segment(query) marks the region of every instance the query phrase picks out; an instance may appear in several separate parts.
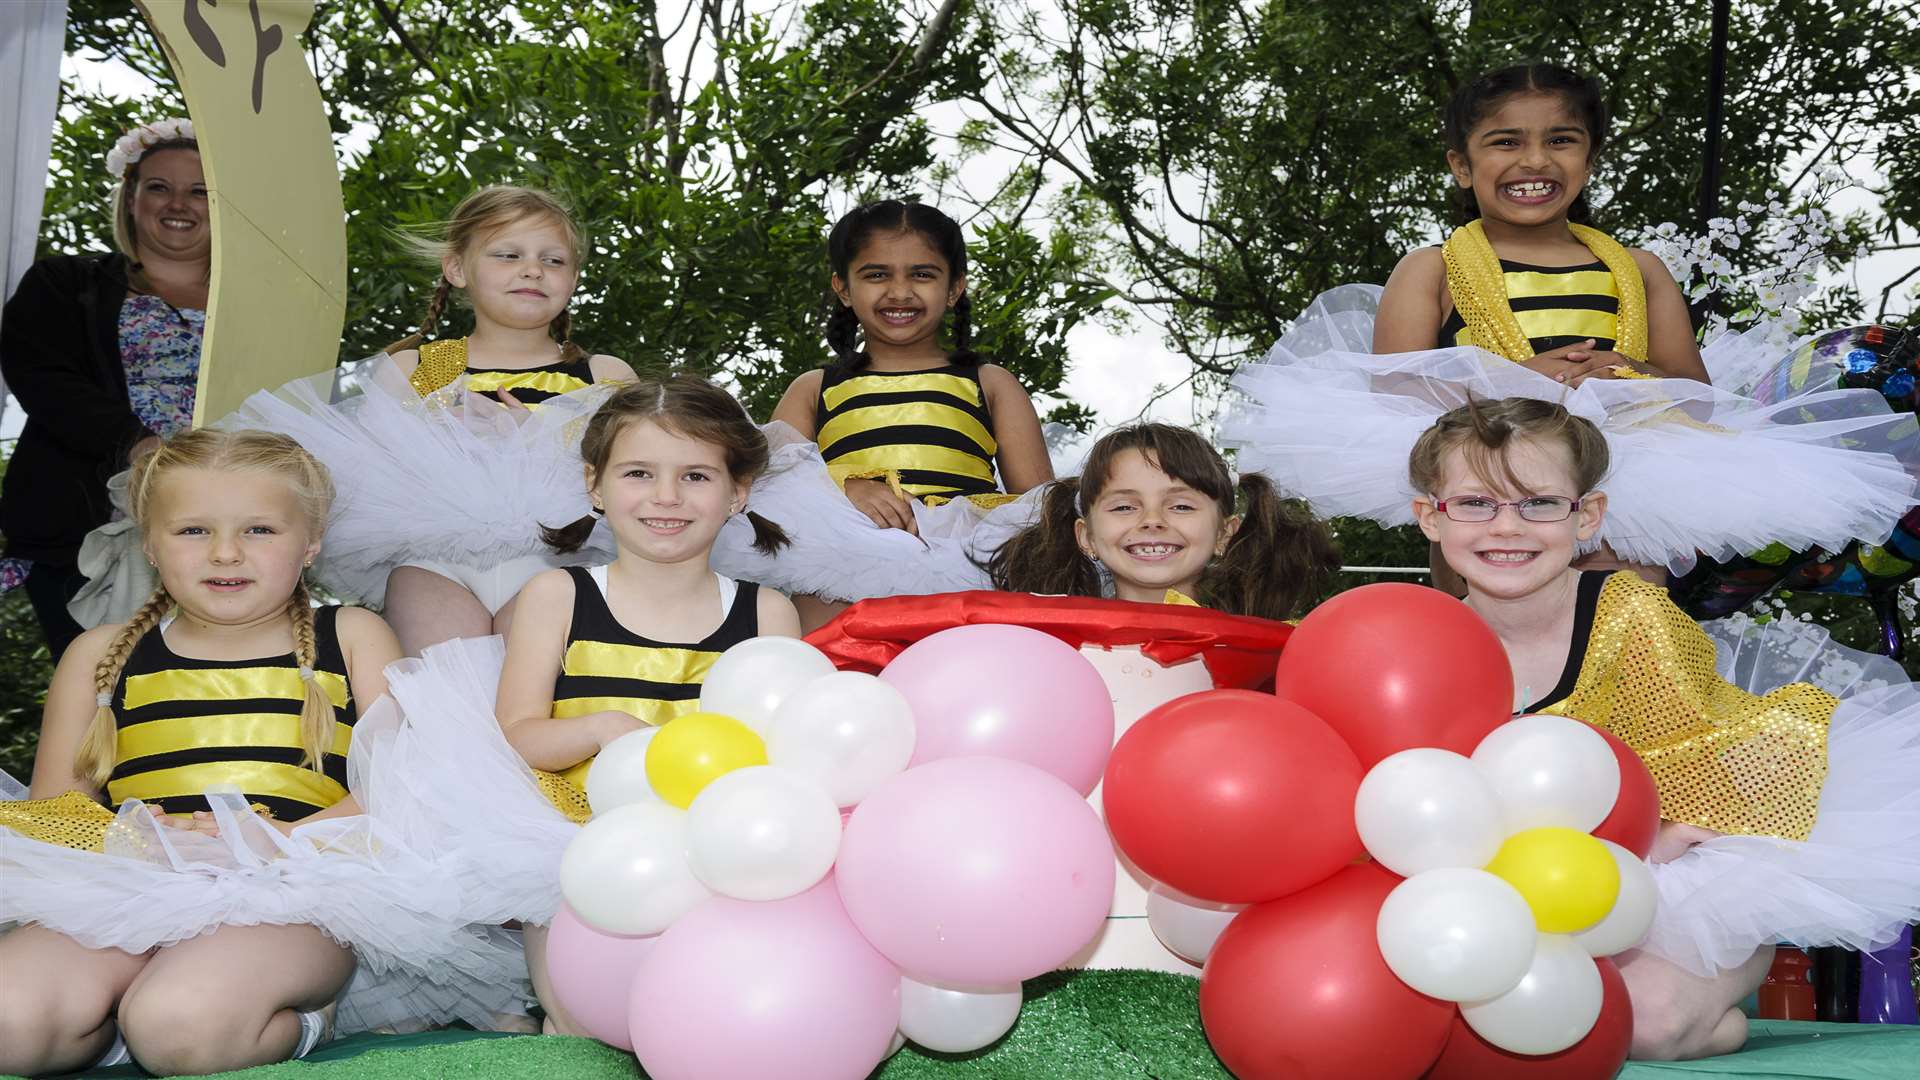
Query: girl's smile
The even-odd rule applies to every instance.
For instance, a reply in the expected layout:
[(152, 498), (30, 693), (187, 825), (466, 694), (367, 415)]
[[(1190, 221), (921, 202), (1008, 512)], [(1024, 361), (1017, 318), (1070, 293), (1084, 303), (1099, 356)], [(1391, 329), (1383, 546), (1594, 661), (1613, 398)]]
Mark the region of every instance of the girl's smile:
[(1548, 93), (1525, 93), (1512, 96), (1476, 124), (1466, 140), (1466, 153), (1448, 151), (1448, 162), (1458, 185), (1471, 190), (1483, 218), (1496, 223), (1522, 226), (1559, 224), (1590, 178), (1592, 138), (1564, 95)]
[(1105, 565), (1113, 576), (1118, 598), (1159, 603), (1170, 589), (1191, 596), (1210, 561), (1218, 555), (1239, 522), (1223, 516), (1218, 502), (1159, 469), (1143, 451), (1128, 448), (1114, 457), (1104, 487), (1074, 530), (1082, 551)]
[(919, 233), (909, 229), (874, 234), (850, 261), (847, 278), (834, 275), (832, 285), (841, 302), (851, 308), (862, 326), (868, 353), (876, 359), (891, 357), (918, 359), (938, 353), (937, 341), (944, 315), (964, 291), (964, 279), (954, 278), (947, 260)]

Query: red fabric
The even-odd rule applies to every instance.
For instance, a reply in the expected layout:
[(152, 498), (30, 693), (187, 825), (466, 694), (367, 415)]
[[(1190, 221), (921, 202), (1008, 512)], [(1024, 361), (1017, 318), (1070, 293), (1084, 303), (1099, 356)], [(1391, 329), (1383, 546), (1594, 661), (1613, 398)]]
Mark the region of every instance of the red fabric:
[(1219, 688), (1253, 689), (1271, 684), (1278, 655), (1294, 628), (1288, 624), (1254, 617), (1229, 615), (1201, 607), (989, 591), (970, 591), (944, 594), (887, 597), (858, 602), (806, 638), (842, 669), (876, 673), (911, 644), (942, 630), (961, 625), (1014, 624), (1045, 632), (1077, 648), (1087, 644), (1107, 646), (1140, 645), (1145, 655), (1164, 666), (1199, 655)]

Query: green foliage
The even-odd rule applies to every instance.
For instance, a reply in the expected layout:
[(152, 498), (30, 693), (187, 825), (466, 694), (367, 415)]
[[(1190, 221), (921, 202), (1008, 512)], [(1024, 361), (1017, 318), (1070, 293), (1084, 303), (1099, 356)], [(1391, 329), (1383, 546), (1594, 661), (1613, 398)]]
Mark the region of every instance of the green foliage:
[[(46, 689), (51, 681), (53, 670), (50, 655), (24, 590), (16, 589), (0, 593), (0, 769), (25, 784), (30, 776)], [(3, 476), (8, 454), (0, 454), (0, 476)]]

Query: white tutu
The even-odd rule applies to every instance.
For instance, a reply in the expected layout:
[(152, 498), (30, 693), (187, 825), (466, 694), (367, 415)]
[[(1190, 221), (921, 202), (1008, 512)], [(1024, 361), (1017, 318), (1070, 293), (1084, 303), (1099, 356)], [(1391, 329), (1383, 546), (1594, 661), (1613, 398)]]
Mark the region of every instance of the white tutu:
[(1651, 866), (1659, 891), (1659, 909), (1644, 948), (1702, 976), (1737, 965), (1765, 944), (1838, 945), (1865, 951), (1888, 944), (1903, 924), (1920, 921), (1920, 692), (1891, 660), (1839, 646), (1822, 629), (1798, 622), (1760, 624), (1742, 615), (1703, 624), (1718, 646), (1720, 673), (1740, 687), (1759, 694), (1793, 681), (1807, 681), (1842, 697), (1828, 735), (1828, 770), (1811, 835), (1803, 842), (1748, 836), (1722, 836), (1697, 845), (1673, 861)]
[(817, 447), (788, 425), (776, 422), (765, 428), (773, 448), (769, 469), (751, 487), (748, 508), (783, 528), (792, 542), (772, 556), (754, 550), (751, 526), (742, 518), (731, 519), (720, 532), (709, 560), (717, 573), (766, 585), (786, 593), (849, 601), (897, 595), (917, 595), (993, 588), (982, 564), (1007, 540), (1037, 519), (1044, 486), (989, 511), (964, 498), (933, 506), (912, 502), (919, 536), (876, 525), (847, 499), (830, 475)]
[(540, 526), (566, 526), (591, 512), (578, 453), (585, 420), (607, 393), (598, 386), (547, 400), (522, 423), (502, 404), (465, 391), (462, 380), (423, 399), (412, 390), (388, 357), (380, 354), (353, 367), (294, 381), (273, 392), (260, 391), (217, 425), (226, 428), (262, 428), (290, 435), (328, 467), (337, 490), (335, 507), (315, 569), (316, 577), (341, 599), (378, 606), (383, 601), (388, 573), (397, 566), (428, 560), (446, 567), (491, 568), (514, 562), (524, 574), (518, 583), (491, 590), (502, 606), (531, 575), (551, 566), (596, 564), (612, 559), (611, 541), (603, 525), (583, 552), (559, 557), (540, 541)]
[[(288, 838), (263, 822), (237, 793), (210, 791), (207, 799), (219, 825), (220, 836), (161, 827), (137, 799), (124, 803), (108, 831), (104, 854), (45, 843), (0, 827), (0, 923), (34, 923), (59, 932), (90, 948), (117, 948), (136, 953), (186, 940), (225, 925), (312, 925), (355, 952), (358, 966), (336, 1013), (336, 1030), (415, 1029), (461, 1020), (481, 1030), (495, 1028), (508, 1016), (524, 1016), (531, 991), (518, 941), (496, 928), (471, 926), (457, 915), (456, 888), (430, 847), (409, 845), (365, 815), (324, 820), (296, 827)], [(349, 773), (356, 789), (366, 781), (370, 751), (355, 737)], [(379, 724), (396, 711), (384, 698), (360, 722)]]
[(386, 669), (390, 694), (399, 704), (404, 719), (378, 735), (377, 767), (358, 794), (370, 817), (407, 843), (435, 853), (450, 893), (440, 901), (465, 921), (494, 925), (512, 920), (544, 925), (551, 921), (560, 904), (559, 865), (565, 847), (579, 827), (562, 815), (539, 791), (530, 768), (506, 740), (494, 713), (495, 694), (506, 652), (502, 637), (457, 639), (427, 648), (423, 658), (401, 660)]
[(1920, 427), (1874, 391), (1825, 389), (1833, 380), (1801, 379), (1804, 391), (1766, 403), (1735, 391), (1767, 384), (1782, 354), (1766, 332), (1721, 335), (1702, 352), (1710, 373), (1728, 384), (1711, 386), (1689, 380), (1590, 380), (1573, 389), (1482, 349), (1457, 347), (1379, 356), (1370, 351), (1379, 287), (1347, 284), (1319, 296), (1262, 362), (1241, 367), (1233, 384), (1244, 397), (1221, 426), (1222, 443), (1239, 448), (1239, 468), (1266, 472), (1284, 492), (1307, 499), (1321, 516), (1360, 516), (1391, 526), (1413, 522), (1407, 463), (1414, 442), (1440, 415), (1469, 401), (1520, 396), (1556, 401), (1602, 427), (1612, 451), (1608, 512), (1598, 537), (1627, 561), (1690, 568), (1697, 551), (1722, 560), (1780, 542), (1797, 551), (1818, 545), (1836, 551), (1853, 540), (1880, 543), (1913, 503), (1920, 466)]

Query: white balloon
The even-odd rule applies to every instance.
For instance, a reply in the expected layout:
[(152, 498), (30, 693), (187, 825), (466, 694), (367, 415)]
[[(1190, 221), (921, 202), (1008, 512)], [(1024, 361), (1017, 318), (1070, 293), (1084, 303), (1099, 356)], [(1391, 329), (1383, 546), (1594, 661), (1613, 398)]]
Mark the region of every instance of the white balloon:
[(1622, 846), (1603, 839), (1602, 843), (1613, 856), (1620, 871), (1619, 893), (1613, 907), (1599, 923), (1571, 936), (1592, 956), (1602, 957), (1615, 955), (1638, 945), (1647, 933), (1656, 914), (1658, 899), (1657, 887), (1646, 863)]
[(596, 815), (623, 805), (660, 801), (647, 779), (645, 761), (647, 749), (659, 728), (648, 727), (620, 736), (602, 748), (590, 764), (585, 785), (590, 808)]
[(1521, 981), (1511, 991), (1489, 1000), (1461, 1004), (1462, 1017), (1469, 1027), (1491, 1044), (1517, 1054), (1540, 1055), (1564, 1051), (1588, 1035), (1600, 1015), (1604, 994), (1602, 979), (1591, 955), (1567, 935), (1540, 933), (1533, 960)]
[(1005, 1035), (1017, 1020), (1023, 1000), (1020, 985), (984, 990), (963, 990), (928, 984), (903, 977), (901, 983), (901, 1008), (900, 1031), (908, 1039), (929, 1050), (948, 1053), (963, 1053), (986, 1047)]
[(1428, 870), (1446, 867), (1482, 868), (1494, 858), (1507, 834), (1499, 801), (1474, 763), (1462, 755), (1435, 747), (1404, 750), (1379, 761), (1364, 777), (1355, 800), (1355, 818), (1359, 836), (1374, 859), (1398, 875), (1410, 877)]
[(1193, 898), (1156, 881), (1148, 891), (1146, 902), (1147, 921), (1154, 934), (1170, 952), (1196, 965), (1204, 965), (1219, 937), (1237, 914), (1247, 908), (1246, 904), (1225, 904)]
[(832, 867), (840, 843), (841, 819), (838, 808), (817, 782), (776, 766), (751, 766), (726, 773), (707, 784), (687, 810), (687, 853), (692, 872), (711, 890), (740, 900), (765, 901), (796, 895), (818, 883)]
[(1570, 718), (1548, 715), (1530, 715), (1508, 722), (1487, 735), (1472, 754), (1473, 763), (1479, 767), (1500, 801), (1508, 833), (1539, 827), (1558, 826), (1588, 833), (1606, 819), (1617, 799), (1621, 783), (1618, 760), (1604, 738), (1587, 723)]
[(797, 638), (771, 636), (750, 638), (726, 650), (714, 662), (703, 679), (699, 702), (699, 710), (734, 717), (764, 737), (780, 705), (807, 683), (836, 671), (831, 661), (816, 648)]
[(656, 934), (711, 895), (688, 866), (686, 812), (661, 802), (628, 804), (594, 816), (567, 845), (560, 866), (561, 893), (583, 922), (608, 933), (631, 935)]
[(1408, 986), (1427, 995), (1449, 1001), (1477, 1001), (1495, 997), (1513, 988), (1529, 968), (1537, 934), (1531, 911), (1517, 890), (1498, 877), (1478, 869), (1442, 868), (1424, 872), (1402, 882), (1385, 899), (1377, 920), (1377, 939), (1383, 958), (1393, 972)]
[(836, 671), (813, 680), (791, 695), (777, 710), (766, 738), (769, 762), (806, 775), (825, 787), (837, 806), (852, 807), (881, 782), (905, 769), (912, 755), (916, 735), (911, 707), (899, 690), (874, 676), (862, 673)]

